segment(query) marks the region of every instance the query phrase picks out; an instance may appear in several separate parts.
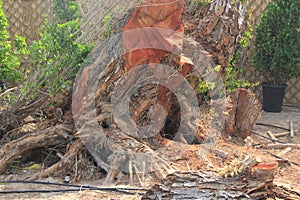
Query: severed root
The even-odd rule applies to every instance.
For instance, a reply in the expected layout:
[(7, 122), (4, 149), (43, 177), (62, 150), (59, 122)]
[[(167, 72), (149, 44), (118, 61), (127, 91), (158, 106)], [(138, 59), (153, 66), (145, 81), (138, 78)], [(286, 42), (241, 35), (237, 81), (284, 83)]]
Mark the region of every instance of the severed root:
[(37, 131), (33, 133), (12, 141), (4, 145), (0, 150), (0, 173), (4, 171), (9, 163), (28, 150), (42, 147), (51, 146), (59, 144), (63, 140), (69, 137), (70, 137), (68, 133), (73, 129), (67, 125), (63, 124), (55, 126), (45, 129), (41, 131)]
[(126, 154), (124, 153), (115, 153), (108, 157), (108, 163), (110, 164), (110, 168), (109, 169), (106, 177), (103, 183), (103, 185), (111, 185), (114, 181), (115, 177), (117, 176), (120, 171), (123, 164), (126, 159)]
[(169, 174), (174, 172), (175, 168), (171, 166), (171, 165), (154, 153), (150, 154), (145, 153), (139, 154), (141, 153), (135, 153), (131, 154), (128, 152), (118, 152), (113, 154), (108, 158), (108, 162), (110, 166), (107, 172), (108, 172), (106, 178), (103, 183), (103, 185), (110, 185), (114, 184), (116, 178), (119, 173), (123, 172), (128, 173), (130, 182), (130, 184), (134, 184), (137, 180), (140, 186), (144, 186), (145, 184), (146, 177), (149, 178), (153, 176), (160, 180), (164, 178)]
[(77, 139), (70, 147), (66, 154), (63, 157), (60, 161), (43, 171), (34, 175), (35, 176), (30, 177), (29, 180), (35, 180), (40, 178), (47, 177), (56, 172), (66, 168), (74, 164), (76, 157), (80, 152), (83, 148), (83, 145), (80, 139)]

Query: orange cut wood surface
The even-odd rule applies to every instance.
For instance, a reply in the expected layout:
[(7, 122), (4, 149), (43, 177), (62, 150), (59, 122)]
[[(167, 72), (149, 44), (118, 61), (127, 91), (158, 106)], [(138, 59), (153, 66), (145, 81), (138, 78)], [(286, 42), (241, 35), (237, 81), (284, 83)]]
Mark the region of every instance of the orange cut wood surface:
[[(126, 24), (123, 28), (123, 32), (127, 31), (140, 28), (147, 28), (151, 27), (156, 28), (162, 28), (177, 31), (175, 32), (183, 34), (184, 30), (184, 25), (182, 21), (182, 14), (184, 10), (184, 4), (183, 0), (149, 0), (134, 9), (130, 18)], [(161, 59), (167, 55), (169, 51), (163, 50), (164, 49), (173, 49), (173, 44), (167, 41), (167, 38), (159, 32), (154, 30), (149, 31), (149, 29), (144, 31), (134, 32), (134, 35), (129, 34), (125, 34), (123, 39), (125, 48), (130, 50), (134, 49), (138, 46), (145, 46), (150, 47), (146, 49), (138, 49), (130, 51), (124, 55), (126, 64), (126, 69), (128, 70), (132, 68), (142, 64), (155, 63), (161, 63)], [(162, 46), (162, 49), (157, 49), (150, 48), (155, 46)]]

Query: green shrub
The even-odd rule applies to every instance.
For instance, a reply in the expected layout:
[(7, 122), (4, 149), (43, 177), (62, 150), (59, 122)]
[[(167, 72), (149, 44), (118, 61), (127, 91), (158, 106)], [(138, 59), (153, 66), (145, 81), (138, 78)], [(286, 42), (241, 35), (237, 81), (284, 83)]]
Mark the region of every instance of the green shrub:
[(72, 34), (80, 27), (77, 19), (73, 21), (65, 22), (66, 23), (52, 25), (48, 24), (44, 27), (42, 31), (40, 40), (33, 42), (29, 49), (30, 53), (32, 71), (35, 71), (36, 77), (36, 82), (40, 85), (46, 85), (48, 89), (44, 92), (48, 92), (51, 96), (55, 94), (58, 90), (63, 89), (69, 90), (71, 86), (71, 81), (76, 75), (76, 74), (84, 60), (90, 51), (92, 47), (91, 45), (81, 44), (76, 42), (76, 36)]
[(79, 18), (79, 10), (77, 2), (73, 0), (66, 0), (68, 1), (62, 0), (54, 0), (53, 3), (53, 8), (58, 21), (62, 23), (75, 20)]
[[(2, 97), (9, 100), (10, 104), (8, 108), (9, 112), (14, 113), (21, 109), (26, 108), (34, 112), (38, 108), (34, 107), (38, 105), (39, 109), (43, 109), (43, 106), (48, 106), (49, 100), (52, 105), (56, 97), (63, 93), (70, 91), (73, 81), (85, 59), (94, 46), (91, 44), (83, 44), (76, 41), (82, 35), (79, 30), (81, 21), (80, 20), (78, 7), (75, 0), (64, 1), (58, 0), (54, 0), (54, 14), (55, 18), (52, 23), (47, 22), (40, 28), (40, 39), (32, 42), (30, 46), (26, 47), (25, 39), (19, 36), (15, 36), (15, 40), (12, 45), (6, 40), (7, 49), (4, 55), (13, 55), (13, 59), (8, 60), (10, 65), (5, 65), (7, 73), (3, 75), (9, 77), (13, 77), (17, 85), (16, 89)], [(21, 69), (19, 66), (20, 61), (24, 62)], [(17, 76), (12, 76), (12, 72), (18, 72)], [(65, 1), (67, 4), (60, 4)], [(6, 35), (4, 39), (9, 38)]]
[(40, 90), (48, 93), (51, 97), (61, 90), (70, 90), (72, 82), (85, 59), (88, 54), (92, 49), (93, 45), (79, 43), (76, 41), (80, 34), (74, 34), (80, 27), (79, 13), (76, 1), (67, 1), (67, 5), (60, 3), (63, 1), (56, 0), (54, 3), (54, 9), (56, 18), (53, 24), (47, 23), (41, 28), (40, 40), (34, 41), (29, 48), (30, 58), (30, 65), (27, 70), (31, 74), (24, 79), (28, 84), (23, 89), (23, 95), (31, 95), (31, 99), (36, 97), (36, 91)]
[(238, 88), (249, 88), (257, 86), (260, 83), (252, 83), (248, 81), (241, 77), (240, 78), (240, 74), (242, 74), (244, 69), (237, 64), (237, 63), (240, 58), (240, 46), (235, 52), (233, 56), (231, 56), (228, 66), (225, 69), (225, 71), (222, 77), (226, 90), (231, 92)]
[(266, 13), (262, 15), (262, 22), (257, 26), (256, 33), (255, 47), (254, 64), (256, 68), (269, 76), (273, 84), (280, 85), (293, 78), (300, 76), (300, 10), (300, 0), (273, 0), (267, 7)]

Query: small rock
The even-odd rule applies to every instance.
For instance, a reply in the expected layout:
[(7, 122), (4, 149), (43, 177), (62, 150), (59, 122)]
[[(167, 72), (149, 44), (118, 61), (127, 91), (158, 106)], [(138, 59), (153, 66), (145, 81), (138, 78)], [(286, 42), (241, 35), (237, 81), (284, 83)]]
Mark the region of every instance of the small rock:
[(262, 159), (260, 157), (256, 157), (256, 162), (258, 163), (262, 163)]
[(71, 180), (71, 176), (70, 175), (66, 175), (64, 179), (65, 184), (66, 183), (69, 183)]

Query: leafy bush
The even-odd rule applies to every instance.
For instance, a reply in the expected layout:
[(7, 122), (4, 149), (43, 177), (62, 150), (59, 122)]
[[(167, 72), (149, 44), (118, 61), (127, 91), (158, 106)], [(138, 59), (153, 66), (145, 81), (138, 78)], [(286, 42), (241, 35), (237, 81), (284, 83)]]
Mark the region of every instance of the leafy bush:
[(80, 27), (79, 13), (76, 1), (67, 1), (66, 4), (62, 4), (62, 1), (56, 0), (54, 3), (54, 9), (56, 18), (53, 24), (47, 23), (41, 29), (40, 40), (34, 41), (29, 48), (30, 56), (30, 65), (27, 70), (30, 75), (25, 78), (25, 80), (28, 84), (23, 89), (23, 95), (31, 95), (30, 99), (36, 97), (36, 92), (33, 91), (41, 90), (47, 93), (52, 97), (60, 90), (70, 90), (73, 80), (86, 57), (91, 50), (93, 46), (88, 44), (82, 44), (75, 41), (81, 35), (73, 33), (77, 32)]
[(266, 13), (262, 15), (262, 22), (257, 26), (256, 33), (255, 47), (254, 64), (256, 68), (264, 73), (268, 74), (271, 79), (273, 84), (280, 85), (292, 78), (300, 76), (300, 4), (300, 0), (273, 0), (267, 7)]
[(7, 83), (14, 83), (19, 81), (22, 74), (22, 72), (18, 69), (20, 65), (20, 61), (21, 57), (27, 54), (26, 49), (26, 45), (25, 40), (23, 37), (19, 36), (15, 36), (15, 39), (14, 44), (11, 44), (9, 35), (7, 30), (8, 26), (8, 22), (5, 16), (4, 12), (2, 8), (2, 1), (0, 0), (0, 81)]
[(62, 22), (61, 23), (70, 21), (75, 20), (79, 18), (79, 10), (77, 2), (73, 0), (64, 1), (62, 0), (54, 0), (53, 3), (53, 7), (55, 14), (57, 17), (58, 21)]
[(235, 52), (233, 56), (231, 56), (229, 63), (225, 70), (225, 72), (222, 77), (226, 90), (230, 91), (230, 92), (238, 88), (250, 88), (258, 85), (258, 83), (252, 83), (248, 81), (241, 77), (239, 77), (242, 72), (243, 74), (243, 71), (244, 69), (238, 66), (237, 62), (240, 58), (240, 49), (238, 48)]
[(87, 55), (91, 49), (91, 45), (81, 44), (76, 42), (77, 37), (73, 34), (79, 27), (78, 19), (74, 21), (70, 21), (62, 24), (57, 24), (53, 25), (47, 24), (42, 31), (40, 40), (33, 42), (29, 49), (30, 53), (32, 71), (35, 71), (35, 76), (36, 82), (40, 85), (47, 85), (47, 92), (52, 96), (56, 92), (61, 89), (65, 89), (69, 90), (71, 86), (71, 82), (68, 80), (72, 80), (75, 77), (77, 72), (84, 60)]
[[(6, 29), (7, 25), (7, 21), (2, 13), (1, 17), (2, 26), (1, 26), (3, 42), (0, 45), (2, 45), (0, 51), (3, 55), (0, 60), (4, 68), (1, 65), (1, 79), (11, 77), (17, 86), (15, 90), (1, 97), (9, 100), (10, 104), (8, 108), (9, 112), (14, 113), (25, 108), (33, 112), (38, 106), (40, 110), (49, 103), (53, 103), (60, 94), (70, 91), (73, 81), (85, 59), (94, 46), (91, 44), (83, 44), (76, 41), (80, 36), (81, 32), (79, 31), (80, 25), (79, 9), (75, 0), (64, 1), (58, 0), (53, 0), (55, 18), (53, 23), (46, 22), (40, 31), (40, 40), (32, 42), (31, 46), (26, 47), (25, 39), (19, 36), (15, 36), (15, 40), (11, 46), (9, 42)], [(24, 63), (21, 69), (19, 66), (21, 61)]]

